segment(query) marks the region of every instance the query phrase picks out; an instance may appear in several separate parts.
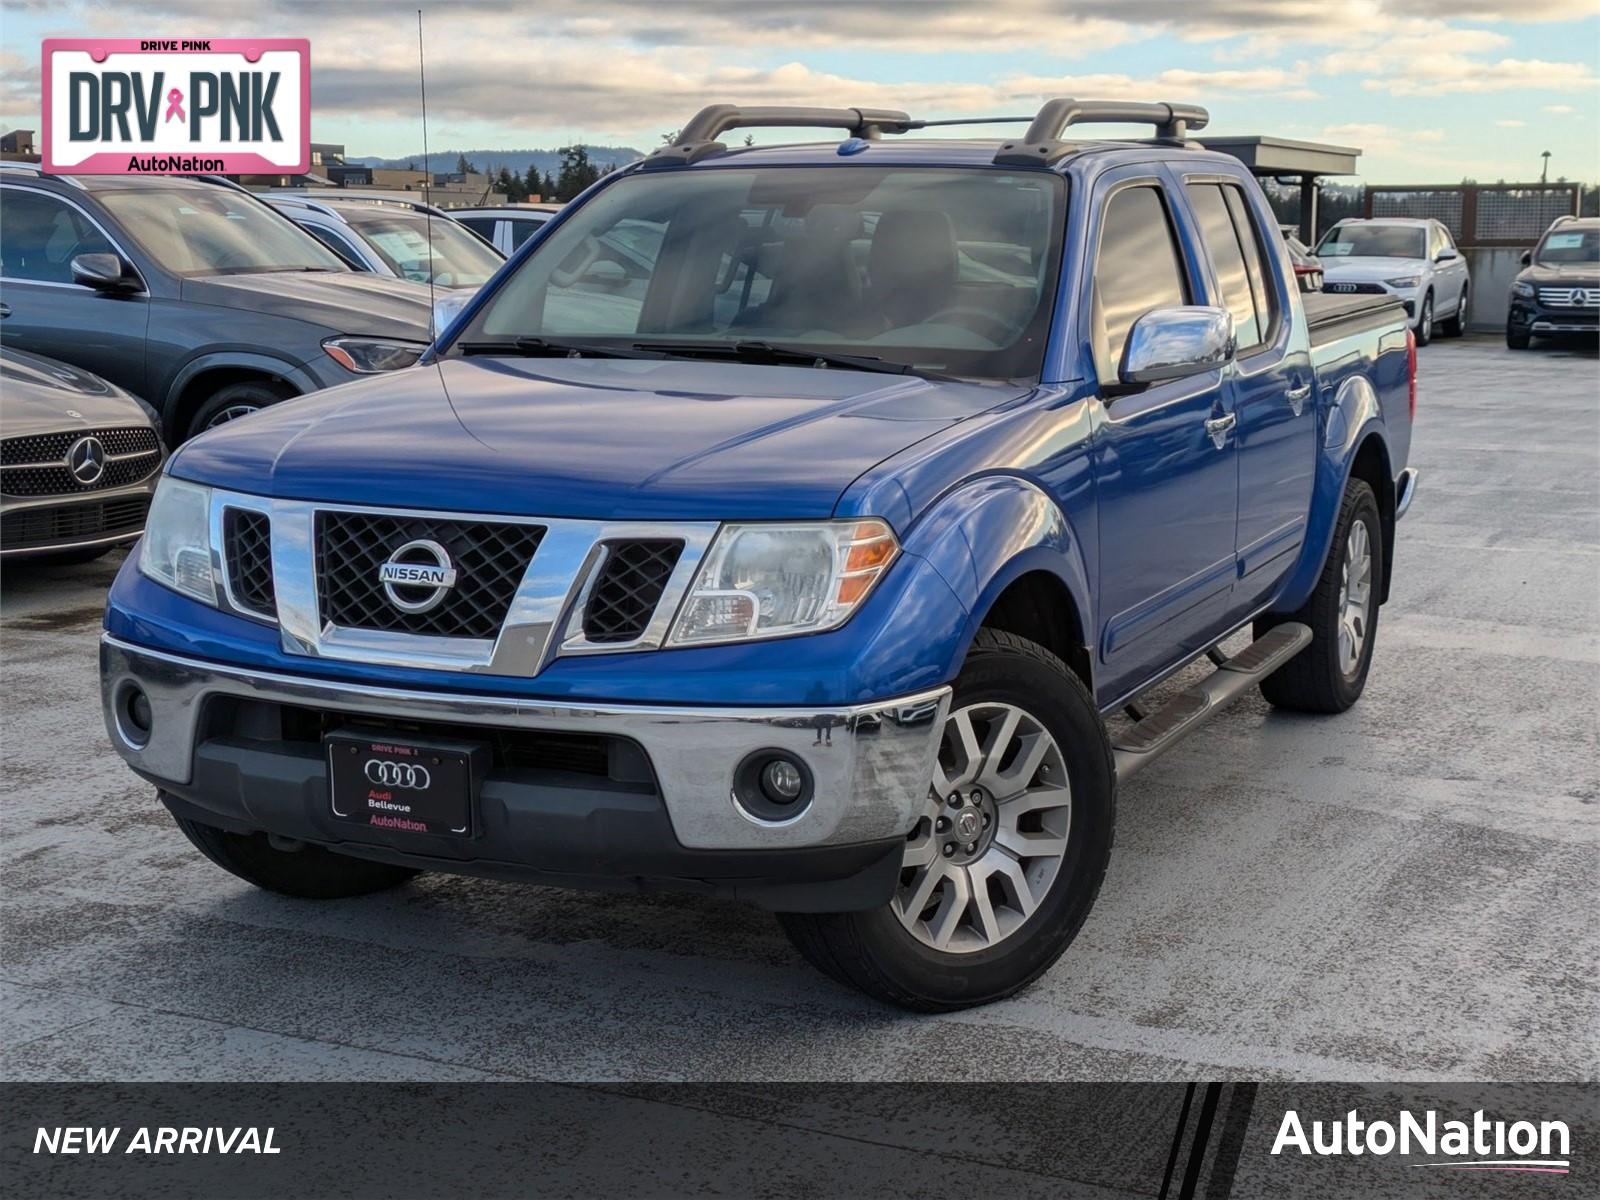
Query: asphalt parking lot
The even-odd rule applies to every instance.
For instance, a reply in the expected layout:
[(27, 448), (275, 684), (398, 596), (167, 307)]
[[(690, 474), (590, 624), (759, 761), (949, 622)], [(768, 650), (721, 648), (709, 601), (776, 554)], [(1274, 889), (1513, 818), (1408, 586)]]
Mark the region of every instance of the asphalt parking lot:
[(1038, 985), (1012, 1001), (944, 1018), (899, 1014), (841, 989), (806, 967), (763, 912), (698, 899), (584, 894), (434, 876), (381, 896), (323, 905), (259, 893), (202, 860), (108, 745), (99, 715), (95, 651), (102, 594), (115, 562), (65, 569), (8, 569), (3, 580), (3, 942), (0, 973), (4, 1076), (14, 1079), (701, 1079), (1073, 1079), (1593, 1080), (1600, 1077), (1600, 745), (1600, 368), (1592, 349), (1510, 354), (1498, 340), (1473, 339), (1426, 348), (1412, 464), (1422, 471), (1417, 502), (1400, 529), (1394, 596), (1379, 624), (1377, 656), (1365, 700), (1340, 718), (1275, 714), (1254, 694), (1124, 788), (1113, 864), (1097, 907), (1071, 951)]

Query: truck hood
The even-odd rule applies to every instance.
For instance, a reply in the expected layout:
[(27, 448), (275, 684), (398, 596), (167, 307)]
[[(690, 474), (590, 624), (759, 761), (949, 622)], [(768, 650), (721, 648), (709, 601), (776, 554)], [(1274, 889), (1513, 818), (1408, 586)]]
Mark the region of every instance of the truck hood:
[(195, 277), (183, 281), (182, 294), (184, 301), (288, 318), (325, 327), (329, 334), (370, 334), (425, 343), (432, 340), (429, 331), (432, 310), (427, 287), (421, 284), (359, 272), (275, 272)]
[(1429, 264), (1423, 260), (1412, 258), (1382, 257), (1325, 257), (1321, 259), (1325, 279), (1349, 282), (1380, 282), (1388, 279), (1425, 274)]
[(187, 444), (173, 461), (172, 474), (238, 491), (304, 500), (554, 517), (656, 519), (811, 518), (829, 516), (844, 489), (871, 466), (940, 430), (1026, 393), (1020, 385), (946, 382), (845, 370), (661, 360), (473, 358), (409, 368), (296, 399), (226, 425)]

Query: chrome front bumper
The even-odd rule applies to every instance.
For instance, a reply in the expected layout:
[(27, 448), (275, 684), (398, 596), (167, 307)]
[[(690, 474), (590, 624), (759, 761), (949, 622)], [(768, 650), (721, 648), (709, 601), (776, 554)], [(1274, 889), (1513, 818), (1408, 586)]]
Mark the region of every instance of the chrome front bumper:
[[(334, 712), (429, 722), (597, 734), (632, 739), (649, 757), (676, 838), (689, 849), (786, 849), (867, 842), (907, 834), (924, 804), (951, 694), (948, 687), (866, 705), (795, 708), (658, 707), (586, 704), (403, 690), (253, 671), (151, 651), (104, 634), (101, 644), (102, 701), (111, 742), (130, 764), (151, 779), (186, 786), (192, 778), (198, 726), (208, 697), (233, 696)], [(814, 797), (801, 814), (779, 824), (757, 820), (735, 803), (732, 786), (735, 769), (752, 751), (783, 750), (802, 760), (814, 775)], [(150, 734), (141, 741), (130, 737), (120, 718), (125, 694), (133, 686), (145, 691), (151, 706)]]

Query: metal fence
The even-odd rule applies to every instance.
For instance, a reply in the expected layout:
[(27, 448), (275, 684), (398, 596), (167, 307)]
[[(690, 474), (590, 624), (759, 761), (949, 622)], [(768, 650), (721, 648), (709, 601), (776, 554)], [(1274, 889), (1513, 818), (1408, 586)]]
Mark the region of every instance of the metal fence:
[(1575, 215), (1580, 211), (1581, 185), (1565, 183), (1549, 184), (1516, 184), (1433, 186), (1376, 186), (1365, 189), (1365, 216), (1435, 218), (1445, 223), (1460, 246), (1505, 247), (1530, 247), (1559, 215)]

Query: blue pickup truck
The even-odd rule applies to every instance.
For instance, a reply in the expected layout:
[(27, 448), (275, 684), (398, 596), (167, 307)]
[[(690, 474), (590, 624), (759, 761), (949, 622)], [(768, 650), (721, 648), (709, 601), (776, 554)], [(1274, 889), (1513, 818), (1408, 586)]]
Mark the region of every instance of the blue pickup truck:
[[(1008, 996), (1052, 966), (1085, 921), (1109, 863), (1117, 785), (1251, 687), (1283, 709), (1336, 714), (1362, 695), (1415, 472), (1406, 468), (1417, 375), (1405, 314), (1391, 298), (1301, 296), (1265, 197), (1242, 165), (1188, 140), (1207, 115), (1192, 105), (1049, 101), (1016, 140), (906, 139), (928, 123), (883, 110), (708, 107), (646, 160), (607, 176), (549, 223), (473, 299), (418, 365), (285, 403), (189, 442), (168, 463), (141, 543), (111, 590), (100, 661), (111, 740), (202, 853), (244, 880), (294, 897), (339, 898), (397, 885), (421, 871), (747, 899), (776, 912), (802, 954), (837, 979), (912, 1010), (952, 1009)], [(737, 149), (718, 140), (734, 128), (843, 128), (842, 142)], [(1154, 137), (1114, 142), (1071, 138), (1098, 122), (1150, 123)], [(1196, 682), (1147, 693), (1193, 663)], [(1254, 640), (1231, 656), (1219, 644), (1248, 628)]]

